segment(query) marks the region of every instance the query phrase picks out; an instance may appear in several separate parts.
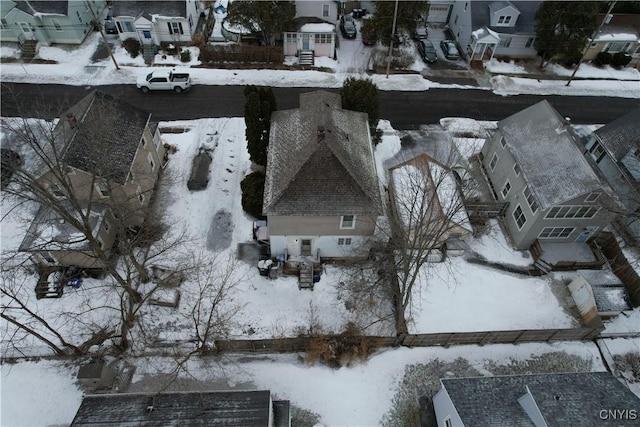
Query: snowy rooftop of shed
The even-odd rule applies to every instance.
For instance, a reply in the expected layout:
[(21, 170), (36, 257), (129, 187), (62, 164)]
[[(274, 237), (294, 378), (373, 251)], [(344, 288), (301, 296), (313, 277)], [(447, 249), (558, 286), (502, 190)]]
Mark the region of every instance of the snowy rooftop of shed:
[(602, 184), (576, 144), (566, 122), (551, 105), (548, 101), (544, 100), (517, 113), (499, 122), (498, 126), (509, 150), (522, 170), (525, 181), (543, 209), (568, 201), (576, 197), (603, 188)]
[(335, 25), (328, 23), (307, 23), (300, 28), (300, 32), (317, 33), (327, 33), (335, 31)]

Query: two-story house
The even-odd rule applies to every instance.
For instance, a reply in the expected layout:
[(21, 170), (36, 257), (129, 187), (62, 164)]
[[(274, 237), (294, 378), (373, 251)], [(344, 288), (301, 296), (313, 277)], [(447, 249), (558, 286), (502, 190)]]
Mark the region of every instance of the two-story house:
[(614, 224), (621, 227), (621, 234), (629, 244), (637, 244), (640, 240), (640, 107), (593, 132), (586, 142), (585, 147), (585, 155), (592, 159), (606, 180), (615, 191), (624, 207), (617, 215)]
[(115, 22), (119, 37), (122, 41), (132, 38), (139, 41), (146, 61), (150, 61), (157, 48), (164, 42), (176, 45), (184, 45), (190, 42), (195, 35), (202, 6), (200, 0), (178, 0), (176, 1), (121, 1), (113, 2), (111, 13)]
[[(74, 207), (67, 210), (79, 217), (81, 211), (88, 218), (94, 237), (102, 250), (108, 253), (115, 236), (115, 221), (124, 227), (133, 228), (141, 226), (147, 215), (151, 198), (164, 158), (165, 153), (156, 122), (152, 120), (151, 114), (97, 91), (93, 91), (67, 111), (53, 130), (52, 140), (42, 146), (42, 152), (37, 153), (40, 160), (28, 166), (30, 175), (35, 181), (35, 187), (49, 193), (50, 200), (59, 200), (61, 208), (66, 203)], [(21, 245), (20, 250), (31, 253), (36, 263), (47, 265), (72, 266), (83, 268), (104, 268), (103, 262), (93, 255), (92, 249), (79, 230), (62, 220), (59, 210), (43, 203)]]
[(599, 176), (582, 154), (582, 149), (567, 121), (561, 117), (548, 101), (544, 100), (498, 122), (498, 128), (494, 135), (484, 143), (481, 154), (483, 168), (498, 201), (509, 203), (505, 214), (504, 223), (516, 249), (529, 249), (536, 241), (557, 243), (584, 242), (611, 222), (613, 208), (619, 205), (611, 189)]
[(336, 22), (338, 18), (338, 2), (326, 0), (326, 1), (295, 1), (296, 10), (294, 21), (297, 30), (285, 32), (283, 36), (283, 44), (284, 54), (288, 56), (297, 56), (300, 64), (312, 65), (315, 57), (325, 56), (333, 59), (336, 52)]
[(569, 426), (596, 427), (608, 425), (617, 426), (635, 426), (640, 408), (640, 399), (618, 379), (608, 372), (587, 372), (583, 373), (568, 373), (458, 378), (441, 379), (441, 388), (433, 398), (437, 427), (524, 426), (538, 427), (545, 426)]
[(535, 14), (541, 2), (537, 1), (468, 1), (455, 1), (449, 17), (448, 25), (453, 36), (466, 56), (472, 64), (479, 64), (483, 61), (493, 58), (530, 58), (535, 57), (537, 53), (533, 45), (535, 38)]
[(81, 44), (89, 33), (94, 29), (93, 23), (100, 19), (106, 7), (106, 0), (30, 1), (32, 0), (22, 1), (0, 0), (0, 41), (10, 41), (19, 42), (25, 53), (27, 48), (37, 48), (37, 44), (50, 45), (54, 43), (63, 44)]
[(308, 256), (316, 258), (349, 258), (366, 256), (379, 219), (382, 214), (381, 193), (375, 165), (367, 115), (363, 113), (341, 109), (341, 95), (324, 91), (301, 93), (299, 109), (277, 111), (272, 114), (264, 196), (263, 212), (267, 217), (272, 257), (285, 254), (289, 257)]

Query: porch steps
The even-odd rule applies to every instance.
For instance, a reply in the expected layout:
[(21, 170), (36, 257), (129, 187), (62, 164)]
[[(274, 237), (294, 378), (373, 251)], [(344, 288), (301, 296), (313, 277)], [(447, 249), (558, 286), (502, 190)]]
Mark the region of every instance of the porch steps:
[(61, 298), (63, 293), (64, 285), (64, 281), (49, 282), (49, 277), (56, 269), (46, 268), (42, 272), (36, 285), (35, 289), (36, 297), (37, 299), (50, 298)]
[(307, 288), (313, 290), (314, 285), (313, 280), (313, 264), (309, 262), (303, 262), (300, 267), (299, 278), (298, 285), (299, 289)]
[(547, 262), (540, 258), (539, 259), (535, 261), (534, 266), (536, 268), (540, 271), (545, 274), (548, 274), (552, 269), (552, 268)]
[(155, 56), (155, 46), (150, 44), (142, 44), (142, 51), (144, 62), (149, 65), (152, 64)]
[(299, 51), (299, 61), (298, 61), (300, 65), (314, 65), (314, 52), (311, 50), (303, 50)]
[(37, 49), (38, 41), (36, 40), (26, 40), (20, 44), (20, 48), (22, 53), (22, 60), (31, 60), (35, 57), (37, 53)]

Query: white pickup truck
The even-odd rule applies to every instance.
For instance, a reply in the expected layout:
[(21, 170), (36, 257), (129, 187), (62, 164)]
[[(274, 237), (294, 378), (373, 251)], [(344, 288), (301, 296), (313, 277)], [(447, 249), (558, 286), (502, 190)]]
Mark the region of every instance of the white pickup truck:
[(144, 76), (139, 77), (136, 83), (137, 88), (143, 92), (147, 92), (150, 90), (172, 90), (179, 93), (183, 91), (187, 91), (191, 89), (192, 82), (189, 73), (177, 72), (174, 70), (156, 70)]

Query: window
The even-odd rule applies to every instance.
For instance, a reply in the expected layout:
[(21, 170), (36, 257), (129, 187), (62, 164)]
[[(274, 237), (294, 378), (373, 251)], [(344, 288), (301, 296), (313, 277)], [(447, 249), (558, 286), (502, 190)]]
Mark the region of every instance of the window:
[(108, 187), (106, 183), (97, 183), (96, 186), (99, 192), (102, 197), (108, 197), (110, 196), (110, 192)]
[(105, 232), (108, 232), (110, 228), (110, 224), (105, 220), (103, 224), (103, 229), (104, 227)]
[(65, 196), (64, 192), (62, 190), (58, 184), (54, 183), (50, 183), (48, 187), (50, 192), (55, 198), (60, 199), (64, 198)]
[(590, 147), (589, 152), (597, 164), (601, 161), (605, 154), (605, 151), (603, 147), (600, 143), (601, 142), (595, 142), (591, 148)]
[(465, 2), (465, 3), (464, 9), (465, 13), (468, 7), (468, 2)]
[(458, 21), (458, 17), (457, 14), (454, 20), (454, 25), (456, 25)]
[(30, 24), (24, 22), (20, 22), (19, 25), (23, 33), (31, 33), (32, 31)]
[[(158, 149), (161, 141), (160, 133), (158, 132), (156, 132), (153, 137), (153, 143), (156, 150)], [(144, 145), (144, 142), (143, 143)]]
[(503, 137), (500, 137), (500, 146), (501, 144), (502, 148), (505, 148), (506, 146), (506, 142)]
[(529, 48), (532, 47), (534, 42), (535, 38), (531, 37), (533, 38), (528, 38), (526, 44), (525, 43), (525, 48)]
[(55, 19), (52, 19), (52, 23), (56, 31), (63, 31), (63, 29), (59, 21)]
[(76, 11), (76, 13), (77, 17), (81, 24), (83, 22), (82, 18), (79, 12), (80, 11)]
[(554, 207), (549, 210), (545, 217), (547, 219), (554, 219), (577, 218), (593, 218), (599, 210), (597, 207), (591, 206), (562, 206), (560, 207)]
[(498, 158), (497, 154), (494, 153), (491, 160), (489, 164), (489, 166), (492, 172), (494, 170), (497, 163), (499, 159)]
[(594, 202), (599, 198), (600, 194), (599, 192), (592, 192), (585, 198), (585, 202), (590, 203)]
[(128, 32), (135, 32), (134, 26), (132, 21), (116, 21), (119, 33)]
[(499, 16), (498, 20), (498, 24), (501, 25), (508, 25), (510, 22), (512, 18), (511, 16), (507, 15), (502, 15), (504, 16)]
[(297, 43), (297, 33), (286, 33), (286, 43), (290, 44), (294, 44)]
[(503, 47), (507, 48), (510, 47), (511, 42), (512, 38), (511, 37), (501, 36), (500, 38), (499, 47)]
[(507, 180), (504, 185), (501, 191), (503, 198), (506, 198), (511, 188), (511, 185), (509, 181)]
[(329, 17), (329, 7), (331, 7), (327, 4), (323, 4), (322, 7), (322, 16), (325, 17)]
[(331, 43), (331, 34), (315, 34), (315, 43), (318, 44), (327, 44)]
[(192, 29), (193, 27), (193, 20), (191, 15), (190, 14), (188, 18), (189, 28)]
[(523, 227), (527, 220), (522, 210), (520, 205), (519, 205), (514, 209), (513, 213), (513, 217), (517, 225), (519, 230)]
[(631, 46), (631, 42), (611, 42), (607, 44), (603, 50), (605, 52), (613, 53), (622, 52), (627, 52)]
[(535, 199), (528, 187), (525, 187), (523, 193), (532, 212), (533, 213), (535, 214), (539, 208)]
[(0, 19), (0, 29), (2, 29), (3, 30), (8, 28), (8, 21), (7, 23), (6, 19)]
[(156, 170), (155, 169), (155, 164), (152, 156), (150, 152), (148, 155), (148, 162), (150, 166), (152, 171)]
[(343, 245), (351, 245), (352, 238), (339, 238), (338, 241), (338, 245), (342, 246)]
[(169, 34), (184, 34), (182, 24), (181, 22), (168, 22)]
[(545, 227), (540, 233), (538, 237), (545, 239), (558, 239), (567, 238), (576, 229), (572, 227)]
[(140, 203), (143, 204), (145, 199), (144, 194), (140, 186), (138, 186), (136, 192), (136, 194)]
[(516, 176), (519, 176), (521, 172), (521, 170), (518, 164), (516, 164), (518, 163), (514, 164), (513, 169)]
[(354, 229), (355, 227), (355, 215), (345, 215), (341, 217), (340, 229)]
[(452, 421), (450, 417), (448, 417), (444, 420), (445, 426), (446, 427), (453, 427), (453, 425)]

